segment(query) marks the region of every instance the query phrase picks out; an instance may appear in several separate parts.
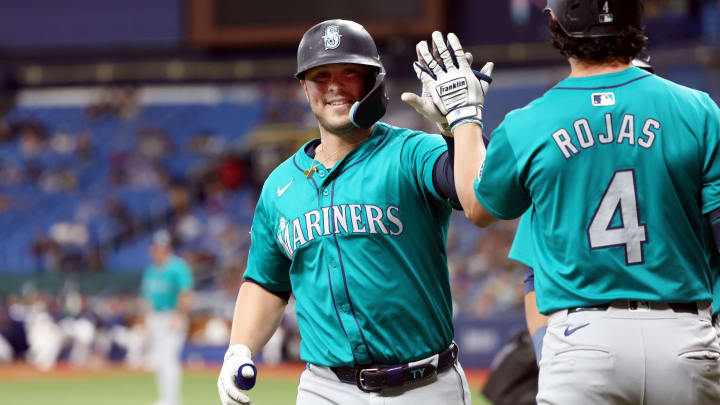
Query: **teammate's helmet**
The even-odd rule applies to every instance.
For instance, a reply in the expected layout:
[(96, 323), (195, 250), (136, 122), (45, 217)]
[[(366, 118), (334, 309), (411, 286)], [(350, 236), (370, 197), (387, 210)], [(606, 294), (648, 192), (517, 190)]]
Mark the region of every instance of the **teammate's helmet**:
[(624, 28), (634, 27), (642, 31), (642, 20), (643, 4), (642, 0), (548, 0), (545, 11), (552, 11), (561, 27), (568, 36), (577, 38), (588, 37), (602, 37), (618, 35)]
[(654, 69), (651, 63), (651, 56), (644, 52), (639, 53), (632, 61), (632, 65), (647, 71), (650, 73), (654, 73)]
[(354, 125), (361, 128), (369, 128), (385, 114), (388, 100), (385, 89), (385, 79), (386, 73), (379, 56), (374, 40), (362, 25), (348, 20), (335, 19), (322, 22), (309, 29), (303, 36), (298, 49), (296, 78), (303, 79), (305, 74), (309, 69), (323, 65), (337, 63), (348, 63), (365, 65), (375, 68), (377, 72), (373, 86), (363, 99), (352, 106), (350, 113), (351, 120)]

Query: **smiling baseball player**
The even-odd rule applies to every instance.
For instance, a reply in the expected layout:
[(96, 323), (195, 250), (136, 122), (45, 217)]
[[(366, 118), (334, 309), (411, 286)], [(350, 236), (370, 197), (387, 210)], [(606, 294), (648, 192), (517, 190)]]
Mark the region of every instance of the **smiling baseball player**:
[(452, 306), (446, 256), (446, 240), (452, 201), (456, 202), (451, 159), (443, 137), (391, 126), (378, 121), (385, 112), (385, 72), (372, 38), (361, 25), (346, 20), (329, 20), (308, 29), (299, 45), (297, 75), (319, 125), (320, 138), (309, 142), (272, 172), (262, 189), (251, 228), (252, 240), (245, 277), (237, 298), (230, 343), (218, 381), (219, 396), (224, 405), (247, 404), (256, 373), (251, 358), (260, 351), (278, 326), (291, 291), (295, 295), (299, 329), (302, 338), (300, 356), (308, 364), (299, 381), (297, 403), (304, 405), (333, 404), (470, 404), (470, 395), (465, 375), (457, 360), (458, 349), (453, 341)]
[[(552, 43), (568, 58), (572, 74), (525, 108), (511, 112), (493, 133), (487, 151), (481, 141), (482, 128), (477, 122), (484, 99), (483, 89), (461, 57), (454, 63), (442, 40), (438, 45), (445, 68), (433, 66), (430, 52), (421, 52), (431, 70), (416, 69), (437, 106), (454, 125), (456, 188), (467, 217), (482, 227), (501, 219), (517, 218), (531, 207), (537, 301), (540, 312), (550, 315), (542, 350), (538, 404), (720, 404), (720, 344), (710, 321), (713, 271), (707, 260), (706, 216), (720, 218), (720, 163), (714, 159), (720, 151), (720, 110), (707, 94), (677, 85), (631, 65), (631, 60), (642, 50), (647, 40), (641, 27), (642, 3), (638, 0), (550, 0)], [(448, 40), (452, 53), (463, 55), (458, 38), (449, 33)]]

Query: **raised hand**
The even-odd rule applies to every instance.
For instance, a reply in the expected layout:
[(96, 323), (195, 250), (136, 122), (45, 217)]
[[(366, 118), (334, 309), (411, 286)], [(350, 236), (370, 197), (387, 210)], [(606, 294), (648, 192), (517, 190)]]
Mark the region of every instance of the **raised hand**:
[[(451, 131), (458, 125), (468, 122), (474, 122), (481, 125), (482, 111), (485, 96), (489, 87), (490, 80), (480, 80), (472, 70), (457, 36), (451, 33), (447, 37), (447, 45), (441, 33), (436, 31), (432, 34), (433, 46), (439, 59), (432, 54), (425, 41), (419, 42), (416, 47), (417, 52), (422, 62), (415, 62), (414, 67), (416, 74), (423, 84), (423, 88), (428, 91), (436, 108), (445, 119)], [(480, 73), (490, 79), (494, 65), (491, 61), (482, 68)]]

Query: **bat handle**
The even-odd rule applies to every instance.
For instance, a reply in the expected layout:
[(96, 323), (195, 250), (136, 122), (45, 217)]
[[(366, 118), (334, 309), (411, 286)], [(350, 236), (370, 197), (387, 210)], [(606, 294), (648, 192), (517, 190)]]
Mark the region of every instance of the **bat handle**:
[[(257, 369), (255, 365), (250, 363), (246, 363), (239, 366), (236, 378), (236, 386), (242, 390), (249, 390), (253, 388), (256, 382), (257, 373)], [(243, 376), (243, 368), (250, 367), (252, 368), (252, 377), (247, 377)]]
[(474, 69), (472, 69), (472, 71), (479, 80), (482, 80), (487, 82), (488, 83), (492, 83), (493, 79), (489, 76), (481, 72)]

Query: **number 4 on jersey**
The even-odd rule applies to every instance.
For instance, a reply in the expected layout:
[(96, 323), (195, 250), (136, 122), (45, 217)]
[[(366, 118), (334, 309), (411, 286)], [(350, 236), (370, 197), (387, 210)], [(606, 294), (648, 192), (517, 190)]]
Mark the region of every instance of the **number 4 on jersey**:
[[(615, 172), (595, 212), (587, 231), (589, 244), (591, 249), (601, 249), (619, 246), (625, 246), (626, 265), (644, 264), (643, 249), (642, 244), (647, 242), (646, 229), (645, 224), (640, 224), (638, 208), (635, 175), (633, 170), (620, 170)], [(620, 214), (620, 226), (611, 227), (612, 222), (618, 210)]]

